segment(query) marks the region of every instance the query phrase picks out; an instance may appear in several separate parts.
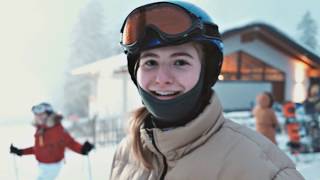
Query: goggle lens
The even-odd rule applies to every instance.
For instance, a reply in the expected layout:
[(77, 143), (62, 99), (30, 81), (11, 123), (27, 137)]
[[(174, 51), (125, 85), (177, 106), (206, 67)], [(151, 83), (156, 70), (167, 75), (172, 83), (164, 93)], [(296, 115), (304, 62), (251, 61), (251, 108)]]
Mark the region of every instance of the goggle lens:
[(167, 35), (171, 36), (177, 35), (183, 33), (187, 31), (192, 27), (193, 23), (191, 15), (184, 10), (176, 6), (167, 4), (159, 5), (160, 4), (149, 7), (146, 7), (135, 11), (129, 15), (124, 25), (122, 37), (122, 44), (127, 45), (133, 44), (139, 40), (144, 34), (147, 26), (154, 27), (158, 30)]

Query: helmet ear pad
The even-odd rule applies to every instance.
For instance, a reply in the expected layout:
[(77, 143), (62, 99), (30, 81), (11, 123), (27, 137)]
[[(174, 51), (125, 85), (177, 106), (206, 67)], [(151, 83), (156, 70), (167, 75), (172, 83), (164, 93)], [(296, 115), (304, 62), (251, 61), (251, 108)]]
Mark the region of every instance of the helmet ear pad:
[(136, 86), (138, 86), (136, 76), (136, 72), (139, 65), (137, 62), (138, 62), (140, 55), (140, 53), (133, 54), (129, 53), (127, 55), (127, 65), (128, 71), (130, 75), (132, 80)]
[(218, 77), (221, 71), (223, 59), (223, 53), (215, 46), (207, 42), (201, 42), (202, 46), (203, 46), (204, 58), (205, 65), (204, 86), (204, 90), (209, 91), (211, 91), (211, 88), (214, 86), (218, 79)]

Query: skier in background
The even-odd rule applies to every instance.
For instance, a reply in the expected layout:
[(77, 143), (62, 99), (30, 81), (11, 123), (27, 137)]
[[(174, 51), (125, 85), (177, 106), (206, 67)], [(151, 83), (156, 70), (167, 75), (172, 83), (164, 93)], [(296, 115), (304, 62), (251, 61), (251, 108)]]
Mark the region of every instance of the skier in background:
[(273, 99), (272, 94), (267, 92), (263, 92), (256, 97), (256, 105), (252, 111), (256, 121), (256, 128), (257, 132), (261, 133), (275, 144), (277, 145), (275, 135), (276, 137), (276, 128), (279, 126), (277, 118), (273, 109), (272, 110), (273, 103)]
[(83, 145), (74, 140), (61, 124), (62, 116), (54, 111), (51, 105), (47, 103), (41, 103), (32, 107), (32, 111), (34, 114), (34, 120), (33, 124), (36, 128), (35, 136), (35, 146), (23, 149), (20, 149), (12, 145), (10, 147), (10, 152), (19, 156), (25, 155), (34, 154), (36, 158), (39, 163), (39, 167), (40, 173), (37, 180), (54, 180), (58, 175), (61, 168), (64, 157), (64, 154), (66, 147), (77, 153), (81, 154), (86, 155), (92, 150), (94, 146), (90, 143), (86, 141)]

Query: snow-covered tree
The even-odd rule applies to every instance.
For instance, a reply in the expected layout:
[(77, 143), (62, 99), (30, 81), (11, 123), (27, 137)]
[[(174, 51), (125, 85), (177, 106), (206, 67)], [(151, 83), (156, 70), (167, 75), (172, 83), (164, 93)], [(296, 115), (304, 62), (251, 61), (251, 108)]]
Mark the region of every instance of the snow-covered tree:
[(84, 76), (72, 76), (70, 73), (71, 70), (85, 64), (91, 63), (119, 52), (119, 47), (117, 41), (110, 42), (110, 38), (118, 37), (120, 34), (113, 34), (116, 32), (110, 32), (110, 28), (106, 27), (106, 19), (102, 1), (100, 0), (89, 0), (88, 4), (81, 10), (78, 23), (75, 26), (72, 33), (72, 39), (70, 51), (70, 58), (67, 63), (65, 84), (64, 89), (64, 97), (63, 101), (64, 111), (67, 115), (74, 114), (81, 116), (88, 116), (88, 111), (89, 97), (92, 90), (92, 77)]
[(297, 29), (300, 34), (300, 38), (301, 42), (310, 48), (314, 50), (316, 50), (318, 45), (317, 39), (318, 31), (318, 26), (316, 22), (312, 17), (310, 12), (308, 10), (304, 15), (299, 23), (298, 22)]

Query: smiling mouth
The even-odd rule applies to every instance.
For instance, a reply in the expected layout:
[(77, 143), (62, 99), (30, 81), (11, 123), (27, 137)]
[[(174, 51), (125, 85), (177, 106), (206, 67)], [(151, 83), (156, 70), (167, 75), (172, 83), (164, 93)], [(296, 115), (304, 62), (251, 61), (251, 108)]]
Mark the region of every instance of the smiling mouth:
[(175, 97), (181, 93), (181, 91), (151, 91), (152, 94), (160, 99), (170, 99)]

